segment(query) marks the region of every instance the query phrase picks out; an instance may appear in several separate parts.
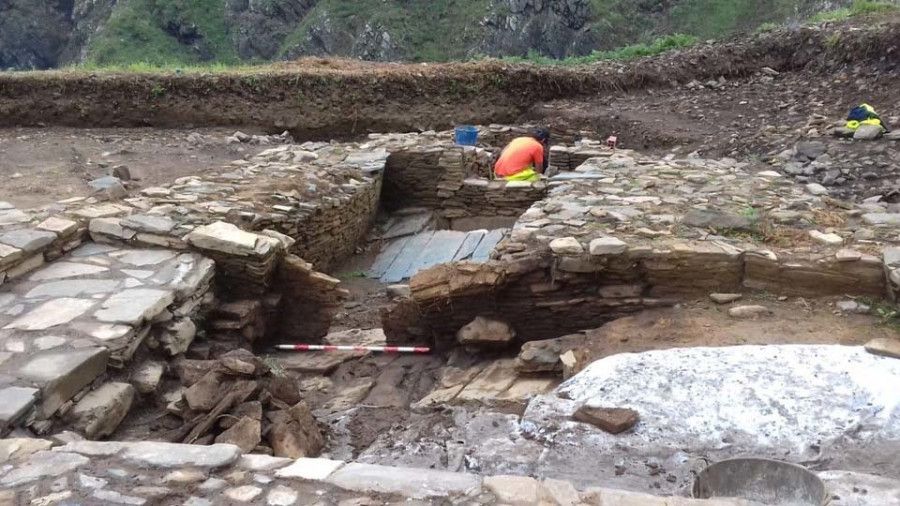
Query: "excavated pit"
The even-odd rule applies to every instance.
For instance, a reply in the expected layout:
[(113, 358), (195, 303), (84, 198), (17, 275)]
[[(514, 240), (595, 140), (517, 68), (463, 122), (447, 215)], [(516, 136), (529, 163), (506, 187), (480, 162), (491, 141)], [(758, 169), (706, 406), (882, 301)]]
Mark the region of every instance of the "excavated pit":
[[(53, 210), (73, 219), (58, 231), (59, 240), (39, 252), (49, 261), (120, 268), (126, 277), (165, 283), (181, 269), (156, 259), (160, 247), (215, 261), (210, 278), (176, 290), (175, 300), (156, 314), (142, 315), (138, 339), (125, 337), (115, 360), (48, 420), (25, 419), (27, 430), (46, 436), (67, 429), (85, 430), (83, 400), (119, 385), (135, 385), (121, 425), (97, 414), (112, 430), (91, 435), (116, 440), (162, 440), (200, 444), (231, 442), (245, 445), (244, 451), (297, 457), (315, 455), (363, 463), (489, 474), (515, 474), (572, 480), (580, 487), (596, 485), (666, 494), (684, 494), (691, 483), (682, 463), (644, 455), (622, 460), (612, 451), (592, 479), (578, 470), (597, 465), (597, 459), (553, 443), (563, 407), (547, 413), (533, 411), (532, 402), (555, 398), (554, 388), (588, 363), (614, 355), (677, 348), (762, 344), (857, 345), (896, 334), (867, 315), (839, 309), (843, 293), (877, 299), (893, 287), (884, 277), (885, 266), (864, 243), (855, 256), (806, 240), (790, 246), (777, 242), (747, 246), (748, 237), (711, 225), (678, 227), (690, 206), (661, 197), (672, 179), (695, 187), (732, 216), (741, 214), (716, 200), (716, 183), (739, 180), (724, 193), (765, 199), (792, 199), (792, 209), (819, 213), (821, 206), (798, 197), (752, 167), (709, 161), (643, 159), (638, 152), (606, 150), (597, 143), (558, 145), (550, 153), (556, 179), (535, 184), (508, 184), (487, 179), (494, 149), (522, 129), (484, 128), (485, 149), (455, 147), (447, 134), (371, 136), (365, 144), (280, 146), (209, 174), (142, 191), (142, 200), (117, 203), (74, 201)], [(272, 352), (272, 343), (323, 343), (339, 345), (419, 344), (436, 348), (430, 356), (389, 355), (358, 351), (317, 353)], [(516, 333), (507, 343), (458, 345), (455, 332), (480, 315), (506, 322)], [(108, 244), (110, 260), (57, 259), (88, 238)], [(737, 305), (763, 305), (771, 313), (749, 320), (734, 319), (727, 310)], [(628, 250), (596, 254), (593, 239), (620, 236)], [(723, 307), (705, 299), (715, 291), (745, 292), (743, 300)], [(17, 280), (55, 267), (15, 264)], [(471, 234), (483, 231), (471, 254), (458, 257)], [(566, 428), (558, 438), (591, 438), (591, 432)], [(855, 471), (892, 474), (889, 465), (855, 467)], [(551, 240), (568, 238), (580, 245), (556, 250)], [(191, 320), (196, 336), (184, 337), (184, 320)], [(34, 286), (19, 283), (14, 292), (24, 297)], [(845, 463), (867, 455), (851, 447)], [(806, 222), (772, 240), (796, 236)], [(407, 266), (384, 278), (402, 256)], [(128, 269), (118, 265), (124, 257), (138, 263)], [(572, 350), (574, 367), (560, 358)], [(450, 267), (441, 265), (452, 260), (470, 260)], [(775, 260), (756, 251), (771, 248)], [(496, 237), (479, 251), (480, 240)], [(44, 353), (27, 345), (25, 353)]]

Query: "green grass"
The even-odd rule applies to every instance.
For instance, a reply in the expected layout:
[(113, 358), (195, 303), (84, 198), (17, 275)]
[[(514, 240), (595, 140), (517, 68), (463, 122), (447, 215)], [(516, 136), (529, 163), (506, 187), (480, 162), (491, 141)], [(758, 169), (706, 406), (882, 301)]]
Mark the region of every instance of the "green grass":
[(587, 64), (610, 60), (628, 60), (641, 57), (651, 56), (674, 50), (688, 47), (699, 42), (698, 38), (694, 36), (681, 34), (674, 34), (661, 37), (648, 44), (637, 44), (614, 50), (604, 51), (594, 51), (589, 55), (578, 57), (571, 57), (563, 59), (555, 59), (543, 56), (532, 51), (525, 57), (510, 57), (503, 60), (515, 63), (532, 63), (546, 65), (571, 66)]
[(809, 22), (814, 23), (832, 22), (845, 20), (855, 16), (867, 15), (892, 11), (900, 10), (900, 5), (893, 3), (864, 0), (855, 0), (853, 4), (849, 7), (820, 13), (810, 18)]
[[(122, 0), (114, 9), (105, 27), (92, 42), (88, 54), (88, 61), (99, 66), (130, 65), (139, 62), (152, 66), (187, 65), (205, 62), (215, 62), (223, 64), (235, 64), (239, 61), (230, 41), (224, 24), (225, 10), (225, 0)], [(192, 44), (182, 43), (173, 31), (194, 32)]]

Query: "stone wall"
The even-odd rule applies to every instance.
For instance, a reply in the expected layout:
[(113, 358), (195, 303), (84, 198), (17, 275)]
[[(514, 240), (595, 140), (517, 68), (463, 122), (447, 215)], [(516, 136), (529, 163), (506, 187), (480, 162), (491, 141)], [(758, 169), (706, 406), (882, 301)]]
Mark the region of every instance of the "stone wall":
[(435, 210), (438, 216), (449, 219), (484, 216), (518, 216), (534, 202), (544, 197), (546, 192), (546, 184), (540, 183), (494, 181), (484, 177), (491, 173), (492, 154), (479, 148), (460, 147), (447, 144), (420, 147), (416, 146), (392, 153), (386, 163), (382, 203), (387, 210), (392, 211), (406, 207), (423, 207)]

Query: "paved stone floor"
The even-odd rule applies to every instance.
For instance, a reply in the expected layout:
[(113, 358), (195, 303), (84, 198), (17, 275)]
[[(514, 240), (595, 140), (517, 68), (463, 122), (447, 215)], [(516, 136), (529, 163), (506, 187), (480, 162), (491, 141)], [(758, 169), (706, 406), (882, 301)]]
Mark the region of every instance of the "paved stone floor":
[[(40, 268), (4, 286), (0, 292), (0, 407), (0, 427), (11, 423), (37, 402), (39, 419), (49, 418), (65, 403), (104, 372), (108, 366), (119, 367), (130, 361), (136, 349), (147, 337), (152, 327), (169, 327), (190, 317), (205, 292), (214, 273), (214, 263), (198, 254), (158, 249), (126, 249), (98, 243), (87, 243), (57, 261)], [(166, 343), (181, 351), (190, 343)], [(157, 341), (167, 341), (166, 337), (155, 335)]]

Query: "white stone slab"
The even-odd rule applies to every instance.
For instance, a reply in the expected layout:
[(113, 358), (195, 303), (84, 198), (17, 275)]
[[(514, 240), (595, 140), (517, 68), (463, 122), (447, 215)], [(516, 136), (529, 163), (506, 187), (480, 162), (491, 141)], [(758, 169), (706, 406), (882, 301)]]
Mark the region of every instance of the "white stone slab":
[(306, 480), (324, 480), (344, 465), (344, 462), (335, 460), (316, 458), (298, 458), (290, 466), (280, 469), (276, 472), (275, 476), (279, 478), (296, 478)]
[(53, 297), (76, 297), (82, 295), (90, 295), (102, 293), (109, 293), (114, 291), (120, 286), (120, 281), (116, 280), (63, 280), (42, 284), (35, 287), (26, 294), (26, 298)]
[(172, 292), (164, 290), (143, 288), (136, 288), (122, 291), (113, 295), (103, 303), (102, 308), (94, 314), (95, 318), (101, 321), (111, 323), (120, 323), (135, 325), (152, 318), (162, 312), (166, 307), (174, 302), (174, 296)]
[(96, 302), (91, 300), (68, 298), (50, 300), (31, 310), (5, 327), (7, 329), (30, 330), (42, 330), (67, 323), (88, 311)]
[(64, 261), (60, 261), (51, 264), (44, 268), (32, 274), (28, 279), (32, 281), (38, 281), (60, 279), (82, 276), (86, 276), (109, 271), (107, 267)]
[(171, 259), (177, 256), (175, 252), (168, 250), (130, 250), (118, 257), (118, 260), (125, 263), (139, 267), (151, 265), (156, 265)]

